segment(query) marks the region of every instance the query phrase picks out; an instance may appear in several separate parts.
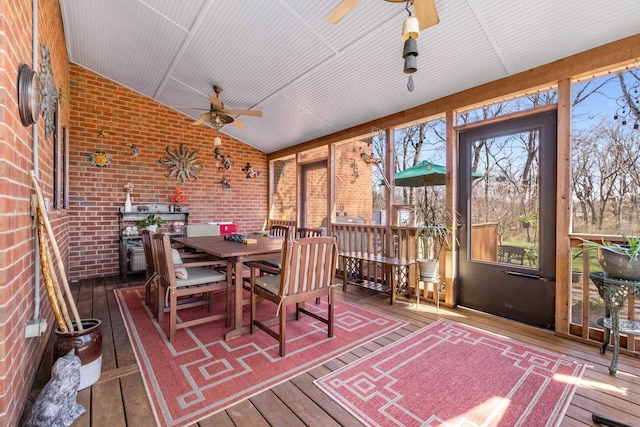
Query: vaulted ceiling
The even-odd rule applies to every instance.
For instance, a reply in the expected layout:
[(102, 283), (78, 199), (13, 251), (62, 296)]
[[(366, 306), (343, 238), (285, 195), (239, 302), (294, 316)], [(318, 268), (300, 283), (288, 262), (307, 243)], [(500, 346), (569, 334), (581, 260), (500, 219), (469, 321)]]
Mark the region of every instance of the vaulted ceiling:
[[(60, 0), (70, 61), (168, 106), (191, 106), (208, 109), (213, 85), (220, 85), (224, 90), (220, 97), (226, 109), (255, 109), (263, 111), (263, 117), (237, 116), (248, 127), (241, 129), (231, 124), (222, 128), (222, 132), (268, 153), (363, 123), (636, 34), (640, 31), (640, 0), (603, 0), (434, 0), (441, 22), (423, 31), (418, 40), (418, 71), (413, 74), (415, 89), (412, 93), (407, 90), (408, 75), (403, 72), (401, 30), (403, 21), (408, 15), (404, 4), (375, 0), (363, 0), (338, 24), (333, 25), (323, 19), (341, 0)], [(181, 113), (197, 119), (203, 111), (177, 108)]]

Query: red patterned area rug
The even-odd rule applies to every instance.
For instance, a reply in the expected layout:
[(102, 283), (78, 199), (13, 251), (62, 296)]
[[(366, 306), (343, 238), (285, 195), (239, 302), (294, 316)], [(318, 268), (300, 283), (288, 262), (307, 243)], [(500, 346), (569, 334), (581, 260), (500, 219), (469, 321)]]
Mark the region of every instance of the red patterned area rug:
[(316, 380), (318, 386), (369, 426), (559, 426), (585, 369), (585, 365), (556, 354), (474, 328), (444, 320), (440, 320), (370, 355)]
[[(254, 335), (248, 334), (227, 342), (222, 339), (226, 329), (223, 320), (177, 331), (176, 341), (170, 345), (165, 335), (168, 316), (161, 327), (152, 318), (151, 313), (144, 304), (144, 288), (116, 289), (116, 296), (143, 378), (158, 426), (182, 426), (191, 424), (289, 379), (404, 325), (403, 321), (341, 301), (335, 301), (335, 337), (327, 338), (326, 325), (307, 316), (298, 321), (287, 322), (287, 357), (278, 357), (278, 341), (258, 329)], [(202, 308), (179, 310), (179, 317), (189, 318)], [(326, 298), (320, 304), (308, 303), (307, 308), (326, 311)], [(275, 311), (275, 304), (264, 302), (258, 304), (259, 309)], [(248, 323), (249, 311), (245, 306), (245, 323)]]

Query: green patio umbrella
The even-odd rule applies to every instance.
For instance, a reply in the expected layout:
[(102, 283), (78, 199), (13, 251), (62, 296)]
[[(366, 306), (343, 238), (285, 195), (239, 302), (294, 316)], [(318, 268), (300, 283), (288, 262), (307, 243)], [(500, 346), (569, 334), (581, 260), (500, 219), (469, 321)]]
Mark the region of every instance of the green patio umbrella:
[[(445, 166), (432, 163), (428, 161), (423, 161), (417, 165), (399, 172), (394, 175), (394, 186), (414, 187), (431, 186), (445, 185), (446, 170)], [(482, 173), (473, 173), (472, 175), (474, 179), (481, 177)]]

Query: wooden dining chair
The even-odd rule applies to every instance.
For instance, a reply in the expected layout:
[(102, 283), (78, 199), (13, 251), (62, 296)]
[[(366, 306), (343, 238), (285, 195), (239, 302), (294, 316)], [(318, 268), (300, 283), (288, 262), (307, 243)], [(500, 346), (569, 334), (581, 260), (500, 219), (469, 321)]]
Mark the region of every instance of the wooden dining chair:
[(319, 228), (310, 228), (300, 227), (296, 229), (296, 239), (311, 237), (321, 237), (323, 234), (323, 229)]
[[(226, 275), (211, 268), (225, 265), (225, 261), (213, 261), (182, 263), (179, 253), (171, 248), (171, 243), (169, 237), (160, 233), (155, 233), (152, 240), (153, 248), (157, 260), (158, 284), (157, 300), (161, 301), (161, 307), (158, 311), (158, 323), (163, 322), (165, 310), (169, 312), (169, 334), (168, 338), (171, 343), (175, 340), (176, 330), (220, 319), (226, 319), (226, 326), (230, 326), (231, 300), (231, 289), (226, 280)], [(208, 305), (208, 311), (213, 312), (213, 294), (218, 291), (225, 291), (225, 307), (223, 312), (201, 317), (177, 323), (177, 310), (197, 306)], [(204, 299), (193, 299), (189, 298), (203, 294)]]
[(146, 269), (145, 294), (145, 303), (149, 308), (151, 301), (152, 290), (155, 296), (155, 306), (157, 307), (157, 299), (158, 292), (157, 288), (158, 284), (158, 276), (156, 262), (153, 253), (152, 237), (154, 233), (146, 229), (142, 231), (142, 238)]
[[(283, 239), (288, 240), (293, 237), (291, 233), (291, 229), (287, 226), (277, 225), (271, 225), (268, 236), (274, 238), (279, 238)], [(260, 261), (268, 266), (280, 268), (280, 258), (272, 258)]]
[[(253, 335), (256, 326), (275, 338), (279, 341), (279, 353), (282, 358), (286, 355), (286, 333), (287, 305), (296, 304), (295, 320), (299, 320), (301, 314), (305, 314), (326, 324), (328, 337), (333, 337), (334, 302), (333, 293), (338, 254), (336, 240), (332, 237), (316, 237), (295, 240), (284, 240), (281, 256), (281, 266), (280, 274), (269, 276), (257, 276), (253, 269), (251, 276), (251, 331)], [(260, 320), (256, 319), (256, 306), (258, 297), (277, 304), (276, 316), (270, 319)], [(305, 309), (304, 301), (328, 295), (328, 306), (326, 318)], [(278, 332), (274, 331), (268, 326), (274, 319), (278, 319)]]
[(269, 230), (269, 236), (271, 237), (275, 237), (279, 238), (288, 239), (291, 237), (290, 228), (286, 226), (280, 225), (271, 225), (270, 229)]

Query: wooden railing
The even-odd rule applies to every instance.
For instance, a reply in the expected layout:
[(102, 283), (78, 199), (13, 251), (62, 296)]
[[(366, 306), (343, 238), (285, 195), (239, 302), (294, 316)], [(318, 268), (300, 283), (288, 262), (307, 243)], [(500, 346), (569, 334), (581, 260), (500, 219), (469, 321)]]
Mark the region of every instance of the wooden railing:
[[(581, 268), (576, 268), (574, 263), (571, 283), (566, 284), (569, 288), (571, 315), (569, 334), (590, 341), (603, 342), (603, 328), (596, 323), (598, 318), (604, 317), (605, 313), (603, 302), (594, 284), (589, 277), (590, 271), (601, 271), (600, 266), (593, 262), (596, 257), (595, 250), (583, 251), (582, 241), (586, 240), (600, 243), (603, 239), (609, 242), (615, 242), (622, 243), (624, 239), (620, 236), (579, 235), (575, 234), (570, 236), (571, 247), (576, 260), (582, 251), (582, 258)], [(627, 318), (631, 320), (636, 320), (640, 318), (640, 298), (630, 297), (624, 307), (620, 312), (620, 318)], [(640, 356), (640, 338), (620, 333), (620, 348)]]

